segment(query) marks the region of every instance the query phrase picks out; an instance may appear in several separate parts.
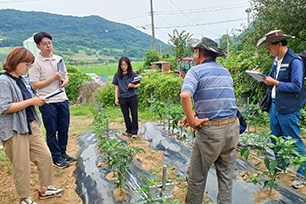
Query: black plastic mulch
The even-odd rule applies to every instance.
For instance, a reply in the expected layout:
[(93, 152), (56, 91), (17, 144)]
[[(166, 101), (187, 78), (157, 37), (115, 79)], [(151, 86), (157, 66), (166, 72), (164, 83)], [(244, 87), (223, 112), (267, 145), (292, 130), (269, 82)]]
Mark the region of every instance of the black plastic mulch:
[[(130, 195), (125, 201), (116, 201), (113, 196), (113, 190), (115, 187), (114, 181), (109, 181), (104, 178), (109, 172), (105, 168), (97, 167), (98, 161), (103, 162), (96, 148), (96, 136), (89, 131), (79, 135), (79, 144), (81, 148), (77, 163), (77, 167), (75, 171), (77, 187), (77, 192), (80, 196), (85, 204), (120, 204), (118, 203), (136, 204), (141, 197), (135, 193), (135, 188), (141, 186), (142, 180), (153, 177), (150, 173), (145, 171), (137, 166), (133, 164), (129, 167), (132, 169), (132, 175), (128, 178), (130, 189)], [(173, 137), (169, 137), (166, 130), (155, 122), (149, 122), (140, 126), (139, 132), (143, 134), (143, 138), (150, 141), (150, 148), (157, 151), (164, 151), (163, 161), (169, 166), (177, 166), (179, 176), (186, 176), (187, 169), (191, 152), (191, 148), (188, 142), (192, 141), (192, 136), (184, 142), (180, 142)], [(241, 159), (237, 159), (237, 164), (236, 173), (234, 178), (232, 204), (252, 204), (257, 191), (262, 187), (257, 184), (242, 181), (237, 181), (239, 171), (254, 170), (250, 164)], [(262, 202), (264, 204), (291, 204), (300, 204), (304, 203), (305, 195), (303, 195), (296, 190), (281, 183), (278, 183), (277, 189), (281, 197), (277, 201), (269, 200)], [(206, 188), (208, 192), (208, 196), (215, 204), (218, 192), (217, 185), (217, 179), (214, 167), (212, 165), (207, 179)], [(111, 133), (109, 137), (115, 138), (118, 133)]]

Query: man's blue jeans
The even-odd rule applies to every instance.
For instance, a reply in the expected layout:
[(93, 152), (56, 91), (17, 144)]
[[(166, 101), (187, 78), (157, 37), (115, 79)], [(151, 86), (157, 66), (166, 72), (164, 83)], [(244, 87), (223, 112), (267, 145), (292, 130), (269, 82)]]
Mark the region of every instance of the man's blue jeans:
[[(272, 103), (270, 109), (269, 114), (270, 112), (270, 118), (271, 134), (277, 136), (277, 137), (284, 136), (290, 136), (298, 142), (294, 143), (299, 147), (295, 149), (299, 154), (304, 155), (305, 155), (305, 149), (304, 144), (300, 136), (300, 129), (299, 125), (300, 111), (297, 111), (293, 113), (285, 114), (278, 113), (276, 109), (275, 103)], [(298, 175), (302, 175), (303, 176), (305, 172), (300, 168), (299, 168), (297, 172)]]
[(39, 108), (42, 115), (44, 126), (46, 130), (46, 134), (47, 144), (51, 152), (53, 161), (56, 162), (62, 159), (62, 155), (66, 153), (66, 149), (68, 140), (68, 133), (70, 120), (69, 101), (53, 103), (45, 104)]

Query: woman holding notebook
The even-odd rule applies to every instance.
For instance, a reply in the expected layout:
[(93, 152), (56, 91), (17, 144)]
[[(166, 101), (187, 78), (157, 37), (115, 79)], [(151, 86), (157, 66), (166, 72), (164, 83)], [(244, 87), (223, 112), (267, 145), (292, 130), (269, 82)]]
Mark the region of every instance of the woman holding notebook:
[[(138, 106), (137, 89), (140, 85), (140, 80), (133, 81), (137, 76), (136, 72), (133, 71), (129, 58), (124, 56), (120, 58), (118, 66), (118, 71), (115, 73), (112, 84), (116, 85), (115, 86), (115, 104), (118, 105), (120, 104), (122, 113), (124, 117), (126, 129), (123, 133), (123, 135), (128, 136), (132, 136), (133, 138), (137, 137), (138, 129)], [(131, 113), (131, 119), (130, 116), (130, 111)]]
[(22, 76), (24, 76), (32, 65), (35, 59), (32, 53), (24, 47), (15, 47), (8, 55), (5, 63), (3, 63), (3, 68), (6, 72), (0, 75), (0, 136), (6, 155), (12, 163), (12, 173), (17, 193), (20, 199), (20, 204), (36, 204), (30, 196), (30, 191), (31, 160), (37, 167), (40, 183), (38, 194), (39, 199), (44, 199), (62, 195), (63, 190), (52, 187), (53, 183), (53, 171), (51, 154), (41, 132), (40, 126), (41, 122), (35, 106), (42, 106), (48, 99), (36, 97), (32, 99), (32, 95), (29, 91)]

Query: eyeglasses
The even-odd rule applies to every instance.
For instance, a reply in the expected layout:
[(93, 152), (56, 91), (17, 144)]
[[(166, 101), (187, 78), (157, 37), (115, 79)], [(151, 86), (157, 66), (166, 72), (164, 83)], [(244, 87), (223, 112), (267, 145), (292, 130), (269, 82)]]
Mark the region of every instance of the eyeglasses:
[(28, 63), (24, 63), (27, 68), (31, 68), (32, 66), (32, 64)]

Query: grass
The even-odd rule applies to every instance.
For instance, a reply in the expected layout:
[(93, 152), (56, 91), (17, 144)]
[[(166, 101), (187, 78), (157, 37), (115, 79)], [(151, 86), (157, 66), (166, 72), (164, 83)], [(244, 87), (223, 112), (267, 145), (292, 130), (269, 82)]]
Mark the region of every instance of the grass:
[[(109, 63), (106, 65), (102, 63), (98, 64), (87, 64), (75, 66), (82, 72), (85, 73), (94, 73), (98, 75), (105, 75), (107, 81), (111, 81), (114, 74), (117, 72), (118, 68), (118, 63)], [(136, 62), (132, 63), (132, 67), (134, 71), (136, 71), (143, 67), (143, 62), (139, 61), (140, 62)]]
[(70, 108), (70, 112), (71, 116), (80, 116), (93, 117), (93, 111), (95, 107), (96, 106), (91, 105), (87, 105), (87, 104), (85, 105), (73, 105), (68, 108)]
[(8, 159), (5, 153), (4, 149), (0, 149), (0, 161), (7, 161)]
[[(118, 118), (122, 118), (122, 121), (119, 122), (125, 123), (124, 122), (123, 116), (121, 111), (120, 106), (114, 106), (112, 107), (106, 107), (106, 114), (110, 116), (110, 122), (118, 122)], [(157, 120), (157, 116), (153, 115), (151, 116), (150, 109), (148, 108), (143, 110), (138, 109), (138, 118), (141, 123), (151, 121), (155, 121)]]
[(0, 54), (4, 54), (6, 55), (14, 48), (12, 47), (0, 47)]

